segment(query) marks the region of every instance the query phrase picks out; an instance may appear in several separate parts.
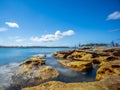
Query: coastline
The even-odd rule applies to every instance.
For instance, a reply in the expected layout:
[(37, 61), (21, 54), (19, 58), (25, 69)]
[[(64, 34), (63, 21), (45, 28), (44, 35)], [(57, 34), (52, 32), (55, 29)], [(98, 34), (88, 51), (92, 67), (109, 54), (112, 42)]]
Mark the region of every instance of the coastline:
[[(76, 90), (82, 90), (80, 89), (76, 87), (81, 86), (90, 85), (91, 87), (91, 84), (93, 88), (98, 88), (96, 85), (95, 87), (96, 83), (99, 87), (100, 83), (104, 83), (107, 84), (106, 81), (107, 80), (115, 80), (114, 82), (109, 84), (110, 87), (114, 87), (113, 83), (118, 86), (120, 84), (119, 79), (117, 76), (119, 76), (119, 70), (120, 62), (119, 64), (120, 58), (119, 54), (120, 48), (104, 48), (97, 50), (99, 49), (90, 50), (92, 49), (85, 49), (81, 48), (83, 49), (69, 50), (70, 49), (54, 52), (53, 55), (55, 57), (55, 61), (65, 68), (62, 69), (64, 70), (66, 69), (77, 72), (81, 72), (85, 73), (90, 72), (94, 69), (94, 65), (97, 65), (98, 68), (96, 74), (96, 78), (97, 82), (95, 81), (89, 81), (91, 82), (85, 81), (85, 83), (81, 82), (69, 82), (65, 83), (64, 81), (61, 81), (54, 79), (59, 77), (61, 76), (59, 69), (56, 68), (56, 66), (52, 67), (48, 67), (54, 62), (52, 58), (51, 59), (51, 64), (47, 64), (50, 62), (46, 61), (48, 57), (42, 57), (40, 60), (37, 58), (42, 56), (33, 56), (35, 59), (32, 60), (32, 57), (28, 58), (28, 59), (23, 61), (23, 66), (22, 64), (18, 65), (21, 67), (16, 71), (16, 76), (15, 73), (11, 76), (14, 81), (15, 82), (11, 84), (12, 86), (13, 87), (9, 87), (8, 90), (12, 89), (21, 90), (19, 89), (28, 90), (39, 90), (38, 87), (41, 90), (45, 90), (46, 89), (42, 88), (39, 87), (51, 88), (47, 90), (54, 90), (58, 87), (60, 87), (64, 90), (62, 87), (63, 86), (65, 86), (66, 89), (65, 90), (71, 90), (74, 88), (78, 89)], [(29, 78), (29, 74), (30, 75), (32, 75), (32, 73), (35, 73), (34, 70), (36, 73), (40, 72), (41, 74), (35, 77), (34, 74), (31, 77), (33, 78)], [(90, 90), (90, 87), (81, 89), (83, 90)], [(26, 77), (28, 78), (30, 82), (30, 84), (27, 80), (23, 79), (22, 78), (24, 78)], [(43, 60), (46, 59), (44, 63), (42, 64), (41, 65), (41, 60)], [(104, 88), (109, 88), (107, 85), (104, 85)], [(56, 88), (53, 88), (50, 86), (56, 86)], [(101, 88), (97, 90), (105, 90), (102, 88)], [(24, 73), (29, 73), (25, 75), (27, 76), (24, 76)], [(20, 78), (16, 78), (20, 75), (21, 79)], [(27, 82), (22, 84), (21, 83), (21, 82)], [(70, 89), (71, 84), (73, 87)], [(47, 79), (40, 79), (42, 78), (46, 78)], [(30, 69), (33, 68), (33, 71)], [(44, 75), (43, 72), (46, 72)], [(57, 72), (56, 74), (53, 72)], [(114, 88), (114, 89), (110, 89), (112, 90), (116, 89)], [(63, 72), (66, 73), (67, 75), (67, 72)], [(37, 78), (38, 80), (34, 79)], [(78, 77), (81, 78), (81, 76)], [(41, 68), (40, 70), (38, 69)], [(85, 75), (84, 73), (83, 76)], [(39, 80), (40, 82), (37, 81)], [(42, 75), (43, 73), (43, 77)], [(55, 74), (55, 78), (54, 77)], [(53, 75), (53, 79), (52, 77)], [(37, 61), (34, 61), (35, 60)], [(20, 69), (21, 68), (23, 69)], [(41, 71), (42, 70), (44, 71)], [(51, 71), (52, 70), (54, 71)], [(19, 71), (21, 72), (18, 72)], [(46, 77), (47, 75), (47, 78)], [(109, 79), (106, 79), (107, 78)], [(117, 82), (116, 80), (117, 79)], [(19, 81), (20, 80), (22, 81)], [(105, 89), (106, 90), (108, 89)]]
[[(67, 83), (54, 81), (50, 82), (47, 82), (37, 86), (25, 88), (21, 89), (24, 90), (45, 90), (46, 87), (49, 90), (67, 90), (74, 90), (72, 89), (79, 90), (94, 90), (92, 89), (99, 90), (116, 90), (120, 89), (120, 71), (120, 48), (113, 48), (105, 49), (101, 48), (103, 49), (98, 50), (94, 52), (95, 51), (83, 50), (73, 50), (75, 51), (70, 50), (66, 51), (62, 51), (54, 53), (54, 55), (59, 61), (58, 62), (65, 66), (74, 70), (80, 70), (81, 72), (81, 68), (84, 66), (88, 66), (90, 65), (83, 64), (81, 65), (82, 62), (81, 61), (85, 62), (86, 61), (93, 61), (90, 63), (97, 64), (99, 66), (98, 71), (97, 69), (96, 80), (98, 81), (91, 82), (79, 83), (81, 82), (75, 83)], [(68, 64), (72, 62), (72, 63), (75, 62), (77, 63), (70, 65)], [(84, 53), (83, 56), (79, 56), (83, 54), (81, 53)], [(100, 57), (101, 58), (96, 58), (96, 57)], [(92, 55), (92, 56), (90, 55), (91, 53)], [(103, 57), (106, 56), (106, 58)], [(71, 57), (69, 56), (72, 55)], [(82, 71), (84, 70), (83, 68)], [(90, 68), (92, 67), (88, 67)], [(87, 88), (86, 86), (87, 84)], [(88, 56), (85, 56), (86, 55)], [(67, 60), (64, 60), (65, 59)], [(99, 60), (96, 60), (97, 59)], [(79, 62), (81, 63), (78, 63)], [(77, 65), (78, 64), (80, 65)], [(78, 69), (75, 69), (76, 68)]]

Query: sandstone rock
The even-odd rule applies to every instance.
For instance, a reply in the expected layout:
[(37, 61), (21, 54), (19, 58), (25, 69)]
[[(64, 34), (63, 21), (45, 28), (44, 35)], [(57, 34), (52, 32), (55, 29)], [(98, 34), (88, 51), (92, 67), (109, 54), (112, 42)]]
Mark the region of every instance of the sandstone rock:
[(45, 81), (45, 80), (52, 79), (58, 76), (59, 74), (56, 70), (49, 66), (45, 66), (44, 63), (45, 65), (45, 60), (41, 58), (37, 57), (33, 57), (35, 58), (31, 58), (25, 61), (20, 65), (20, 69), (15, 73), (16, 74), (12, 76), (13, 83), (12, 86), (15, 87), (13, 86), (23, 87), (37, 85)]
[(40, 57), (34, 57), (30, 58), (19, 65), (23, 67), (25, 65), (29, 67), (29, 68), (34, 66), (38, 66), (45, 65), (45, 61), (47, 61)]
[(96, 80), (100, 80), (107, 77), (116, 75), (120, 75), (120, 60), (114, 60), (116, 61), (112, 61), (105, 63), (102, 65), (100, 67), (97, 71)]
[(74, 52), (74, 50), (68, 50), (64, 51), (59, 51), (52, 54), (57, 58), (66, 58), (66, 57)]
[(65, 83), (57, 81), (52, 81), (45, 83), (42, 84), (37, 86), (25, 88), (21, 89), (24, 90), (119, 90), (120, 88), (120, 76), (116, 76), (112, 77), (109, 77), (100, 81), (93, 82), (89, 82), (77, 83)]
[(92, 69), (92, 62), (84, 61), (77, 61), (63, 60), (58, 60), (63, 66), (64, 64), (64, 66), (76, 71), (87, 71)]
[(111, 49), (106, 49), (102, 51), (105, 52), (109, 52), (113, 54), (115, 56), (120, 56), (120, 48), (109, 48)]
[(67, 60), (77, 61), (75, 60), (79, 61), (84, 60), (84, 61), (88, 61), (88, 60), (92, 62), (94, 63), (92, 64), (101, 64), (107, 62), (116, 60), (120, 60), (120, 56), (119, 55), (120, 49), (119, 48), (115, 49), (117, 48), (113, 49), (115, 48), (109, 49), (107, 49), (103, 48), (105, 49), (100, 50), (102, 49), (98, 50), (100, 49), (96, 50), (83, 50), (79, 49), (81, 50), (68, 51), (70, 50), (66, 51), (57, 52), (55, 56), (58, 58), (69, 59)]

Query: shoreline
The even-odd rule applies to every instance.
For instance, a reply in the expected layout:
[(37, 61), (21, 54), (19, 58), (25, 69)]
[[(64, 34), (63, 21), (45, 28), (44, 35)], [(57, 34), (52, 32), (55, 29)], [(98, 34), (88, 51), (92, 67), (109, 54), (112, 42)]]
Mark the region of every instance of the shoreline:
[[(79, 72), (92, 72), (89, 70), (93, 70), (94, 66), (92, 65), (96, 65), (100, 68), (97, 69), (96, 75), (96, 79), (98, 82), (95, 81), (83, 83), (84, 82), (71, 82), (65, 83), (66, 82), (61, 82), (53, 78), (53, 80), (51, 75), (54, 75), (51, 73), (53, 72), (57, 72), (56, 74), (54, 73), (56, 79), (61, 73), (59, 72), (56, 71), (58, 70), (54, 67), (49, 67), (49, 65), (45, 64), (45, 62), (43, 58), (34, 57), (32, 60), (32, 58), (28, 58), (28, 60), (23, 61), (22, 64), (20, 64), (21, 69), (16, 72), (16, 76), (13, 75), (15, 80), (18, 80), (13, 82), (16, 82), (12, 85), (13, 87), (18, 85), (17, 89), (18, 87), (19, 88), (19, 84), (20, 86), (22, 85), (21, 90), (37, 90), (37, 88), (40, 88), (40, 90), (46, 90), (40, 87), (50, 88), (51, 86), (51, 85), (59, 87), (64, 90), (62, 87), (61, 86), (64, 86), (67, 88), (65, 90), (72, 90), (72, 87), (71, 89), (69, 88), (70, 86), (68, 85), (73, 85), (73, 88), (77, 88), (77, 90), (80, 90), (75, 86), (82, 85), (82, 86), (89, 85), (87, 86), (92, 85), (92, 87), (97, 88), (99, 88), (94, 85), (96, 84), (101, 85), (98, 83), (103, 83), (107, 84), (106, 82), (106, 78), (108, 78), (108, 80), (116, 79), (115, 80), (113, 83), (115, 83), (115, 85), (120, 84), (119, 80), (117, 76), (119, 76), (120, 64), (120, 48), (103, 48), (105, 49), (94, 50), (84, 49), (86, 50), (81, 49), (71, 50), (60, 51), (53, 53), (53, 55), (56, 59), (57, 62), (66, 68), (67, 68), (74, 71)], [(41, 72), (41, 74), (37, 76), (32, 76), (35, 80), (31, 83), (31, 78), (28, 78), (29, 74), (32, 75), (32, 74), (35, 70), (37, 72), (35, 73)], [(25, 80), (26, 79), (21, 79), (24, 78), (26, 77), (30, 80), (29, 84), (27, 81), (27, 83), (21, 84), (21, 82), (25, 82)], [(41, 78), (44, 78), (46, 78), (44, 82), (44, 79), (43, 79), (42, 83), (39, 83), (35, 78), (37, 77), (39, 79), (37, 80), (41, 80)], [(20, 83), (19, 81), (18, 83), (19, 79), (17, 79), (18, 76), (23, 77), (19, 80), (21, 80)], [(27, 71), (28, 75), (24, 76), (23, 76), (25, 71), (26, 73)], [(47, 71), (43, 76), (40, 75), (42, 75), (44, 71), (44, 70)], [(89, 90), (90, 88), (89, 86), (87, 89), (83, 88), (83, 90)], [(50, 86), (44, 86), (45, 84), (49, 84), (50, 82)], [(60, 87), (59, 85), (60, 83), (64, 83), (61, 85)], [(52, 88), (52, 90), (58, 89), (56, 88)], [(97, 89), (100, 90), (104, 90), (102, 87), (101, 89)], [(110, 86), (113, 86), (111, 85), (113, 84), (109, 83)], [(50, 77), (46, 77), (45, 75), (49, 76)], [(39, 68), (43, 68), (41, 69), (39, 71)], [(31, 69), (31, 68), (33, 68), (32, 72)], [(48, 70), (54, 70), (51, 72), (51, 71)], [(106, 85), (103, 87), (107, 87)], [(118, 81), (116, 81), (117, 78)], [(43, 71), (41, 71), (42, 69)], [(57, 74), (59, 73), (59, 75)], [(50, 74), (50, 76), (48, 75)], [(117, 85), (116, 87), (118, 87)], [(10, 90), (9, 88), (8, 90)], [(35, 84), (32, 84), (33, 83)], [(92, 83), (94, 84), (91, 84)]]

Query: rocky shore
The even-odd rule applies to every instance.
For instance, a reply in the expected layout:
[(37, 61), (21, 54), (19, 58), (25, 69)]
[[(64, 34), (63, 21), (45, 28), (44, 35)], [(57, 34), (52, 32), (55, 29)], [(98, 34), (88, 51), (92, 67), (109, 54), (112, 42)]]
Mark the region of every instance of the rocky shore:
[(76, 83), (65, 83), (57, 81), (53, 81), (47, 82), (37, 86), (24, 88), (21, 90), (120, 90), (120, 76), (116, 76), (112, 77), (109, 77), (99, 81), (91, 82)]
[(59, 75), (58, 71), (49, 66), (45, 65), (45, 61), (47, 61), (42, 58), (38, 57), (32, 57), (20, 64), (20, 68), (12, 77), (13, 83), (12, 83), (10, 88), (12, 89), (10, 90), (19, 90), (24, 87), (33, 86), (40, 84), (48, 80), (51, 80), (55, 78)]
[(55, 52), (53, 55), (57, 60), (59, 63), (65, 67), (75, 71), (78, 71), (83, 72), (81, 71), (87, 72), (93, 69), (93, 66), (96, 65), (99, 67), (96, 73), (96, 81), (92, 82), (83, 82), (74, 83), (76, 82), (70, 83), (66, 83), (58, 81), (53, 81), (53, 79), (59, 76), (59, 72), (53, 68), (45, 64), (46, 62), (47, 61), (42, 58), (38, 57), (32, 57), (20, 64), (20, 69), (12, 76), (13, 82), (11, 86), (15, 88), (19, 87), (20, 88), (23, 90), (120, 90), (120, 48), (107, 48), (109, 49), (103, 48), (105, 49), (98, 49), (94, 50), (84, 49), (71, 50), (61, 51)]
[(73, 50), (63, 51), (55, 52), (53, 55), (57, 58), (58, 62), (65, 66), (66, 67), (67, 67), (73, 70), (78, 71), (87, 71), (91, 70), (94, 64), (98, 65), (99, 67), (97, 71), (96, 80), (100, 80), (107, 77), (111, 76), (120, 75), (120, 48), (105, 48), (103, 49), (90, 50), (88, 49), (81, 49)]

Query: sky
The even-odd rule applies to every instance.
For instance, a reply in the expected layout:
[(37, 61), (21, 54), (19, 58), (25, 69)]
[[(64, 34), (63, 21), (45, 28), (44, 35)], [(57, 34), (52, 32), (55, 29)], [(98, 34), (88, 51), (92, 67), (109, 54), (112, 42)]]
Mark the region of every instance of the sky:
[(116, 41), (120, 42), (120, 0), (0, 0), (0, 45), (11, 46), (32, 46), (72, 46), (76, 45), (80, 43), (82, 44), (91, 43), (109, 43), (112, 41)]

